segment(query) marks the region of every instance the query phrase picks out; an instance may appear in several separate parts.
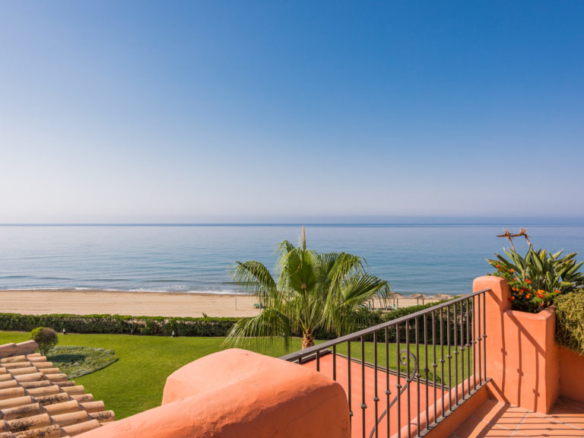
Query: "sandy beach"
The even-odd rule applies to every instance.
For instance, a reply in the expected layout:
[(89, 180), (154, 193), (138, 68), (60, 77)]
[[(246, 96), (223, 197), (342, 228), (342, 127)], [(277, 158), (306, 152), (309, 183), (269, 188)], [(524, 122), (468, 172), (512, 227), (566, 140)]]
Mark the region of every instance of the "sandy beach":
[[(201, 317), (204, 313), (211, 317), (237, 317), (254, 316), (260, 311), (253, 306), (257, 301), (254, 297), (241, 295), (195, 294), (179, 293), (91, 291), (83, 291), (12, 290), (0, 292), (1, 313), (42, 314), (62, 313), (77, 314), (115, 314), (139, 316), (194, 317)], [(398, 307), (406, 307), (418, 304), (415, 299), (403, 298), (399, 300)]]

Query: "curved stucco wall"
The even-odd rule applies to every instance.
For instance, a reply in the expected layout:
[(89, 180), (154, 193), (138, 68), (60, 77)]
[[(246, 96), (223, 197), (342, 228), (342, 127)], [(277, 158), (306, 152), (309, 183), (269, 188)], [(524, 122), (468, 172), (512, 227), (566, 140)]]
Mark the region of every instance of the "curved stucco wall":
[(179, 438), (212, 437), (232, 438), (315, 437), (346, 438), (350, 436), (349, 412), (346, 396), (340, 385), (319, 373), (291, 363), (243, 350), (232, 349), (207, 356), (183, 367), (170, 376), (165, 387), (162, 406), (133, 416), (104, 427), (97, 432), (83, 433), (82, 438)]

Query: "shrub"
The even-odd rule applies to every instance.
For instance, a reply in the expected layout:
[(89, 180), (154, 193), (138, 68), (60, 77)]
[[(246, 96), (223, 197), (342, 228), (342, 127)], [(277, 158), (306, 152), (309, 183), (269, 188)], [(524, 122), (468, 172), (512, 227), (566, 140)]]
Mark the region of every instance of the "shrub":
[(513, 309), (536, 313), (554, 304), (557, 297), (584, 285), (584, 276), (579, 270), (584, 262), (577, 263), (575, 259), (576, 253), (571, 254), (561, 257), (562, 251), (553, 254), (544, 250), (534, 250), (531, 245), (525, 257), (510, 249), (505, 251), (509, 259), (496, 253), (497, 260), (486, 259), (497, 271), (492, 274), (506, 279), (512, 292), (511, 300)]
[[(202, 318), (176, 317), (172, 318), (143, 316), (139, 317), (120, 315), (77, 315), (65, 314), (27, 315), (8, 313), (0, 313), (0, 331), (28, 331), (39, 326), (50, 327), (60, 332), (64, 329), (69, 333), (86, 333), (170, 336), (174, 330), (176, 336), (225, 337), (239, 318), (214, 318), (210, 317)], [(356, 330), (368, 328), (433, 306), (438, 303), (427, 304), (393, 310), (389, 312), (362, 310)], [(318, 339), (333, 339), (337, 337), (335, 331), (319, 330), (313, 335)]]
[(34, 340), (38, 345), (40, 353), (44, 356), (58, 343), (58, 336), (55, 330), (49, 328), (43, 327), (39, 327), (32, 330), (30, 339)]
[(0, 330), (7, 331), (29, 331), (39, 326), (51, 328), (60, 332), (64, 329), (70, 333), (130, 334), (135, 335), (155, 335), (170, 336), (174, 329), (176, 336), (225, 336), (238, 319), (234, 318), (172, 318), (143, 316), (139, 317), (120, 315), (77, 315), (65, 314), (27, 315), (7, 313), (0, 313)]
[(556, 308), (556, 339), (559, 344), (579, 353), (584, 356), (584, 290), (580, 289), (575, 292), (558, 297), (555, 304)]
[[(442, 301), (396, 309), (389, 311), (373, 310), (361, 309), (357, 326), (354, 331), (359, 331), (365, 329), (431, 308), (450, 300), (442, 300)], [(466, 326), (466, 318), (461, 312), (456, 323), (452, 314), (454, 306), (460, 306), (461, 303), (451, 306), (450, 311), (451, 315), (450, 328), (452, 338), (455, 329), (466, 339), (466, 330), (461, 330), (461, 325)], [(427, 316), (428, 329), (424, 332), (424, 317), (418, 317), (418, 338), (421, 343), (426, 334), (428, 342), (432, 342), (431, 316)], [(326, 340), (337, 338), (336, 332), (320, 330), (315, 333), (315, 339)], [(435, 324), (437, 331), (442, 323), (442, 329), (443, 337), (446, 338), (446, 319), (440, 321), (438, 311), (435, 316)], [(416, 338), (415, 321), (410, 319), (407, 330), (412, 343)], [(395, 327), (391, 327), (388, 332), (388, 342), (396, 342), (397, 335)], [(406, 342), (406, 324), (402, 323), (400, 327), (400, 342)], [(382, 330), (377, 332), (377, 338), (379, 342), (385, 342), (385, 332)], [(370, 342), (373, 340), (373, 333), (365, 337), (365, 341)], [(447, 310), (443, 309), (443, 318), (446, 318)], [(436, 342), (440, 343), (440, 339), (436, 338)], [(470, 316), (473, 312), (469, 310)]]

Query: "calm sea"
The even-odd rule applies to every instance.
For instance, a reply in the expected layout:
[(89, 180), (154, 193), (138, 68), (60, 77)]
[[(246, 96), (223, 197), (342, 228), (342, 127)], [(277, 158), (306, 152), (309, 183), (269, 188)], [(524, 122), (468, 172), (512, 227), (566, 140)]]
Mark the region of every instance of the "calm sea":
[[(229, 268), (235, 261), (257, 260), (274, 269), (276, 258), (276, 244), (286, 239), (298, 244), (300, 227), (287, 225), (246, 225), (198, 226), (0, 226), (0, 289), (97, 289), (129, 291), (151, 291), (225, 293), (237, 292), (237, 287), (230, 283)], [(367, 260), (372, 273), (390, 282), (394, 290), (403, 293), (469, 293), (474, 278), (490, 271), (485, 259), (502, 250), (506, 243), (503, 239), (495, 237), (504, 228), (500, 225), (307, 225), (308, 247), (320, 251), (346, 251), (362, 256)], [(584, 253), (584, 226), (547, 226), (529, 227), (530, 238), (536, 247)], [(518, 240), (518, 249), (525, 251), (526, 245)]]

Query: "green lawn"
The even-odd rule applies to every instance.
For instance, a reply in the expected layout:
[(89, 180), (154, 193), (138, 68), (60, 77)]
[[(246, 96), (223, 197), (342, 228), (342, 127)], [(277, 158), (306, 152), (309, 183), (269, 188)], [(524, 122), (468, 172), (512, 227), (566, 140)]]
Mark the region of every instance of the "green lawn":
[[(104, 401), (107, 408), (115, 411), (117, 420), (160, 405), (163, 390), (166, 379), (171, 373), (184, 365), (204, 356), (219, 351), (224, 338), (200, 337), (171, 338), (167, 337), (93, 334), (87, 335), (69, 334), (59, 337), (59, 345), (74, 345), (110, 349), (114, 350), (119, 361), (98, 372), (75, 379), (77, 384), (84, 385), (87, 392), (93, 393), (95, 399)], [(30, 334), (18, 332), (0, 332), (0, 344), (27, 341)], [(283, 346), (276, 345), (258, 352), (276, 357), (286, 354)], [(389, 344), (390, 367), (395, 369), (397, 364), (396, 345)], [(373, 363), (374, 357), (374, 347), (372, 343), (365, 343), (365, 357), (368, 362)], [(385, 366), (385, 345), (381, 342), (378, 346), (378, 366)], [(360, 343), (351, 343), (351, 357), (357, 359), (361, 358)], [(300, 339), (292, 339), (290, 351), (295, 351), (301, 348)], [(421, 344), (420, 348), (421, 370), (425, 365), (425, 349)], [(337, 353), (346, 354), (346, 343), (337, 348)], [(429, 364), (432, 364), (432, 347), (429, 346)], [(412, 351), (415, 355), (415, 346), (411, 345)], [(448, 384), (447, 370), (444, 378)], [(438, 347), (437, 360), (441, 356)], [(440, 367), (436, 373), (440, 377)], [(455, 380), (453, 371), (452, 376), (453, 384)]]
[[(87, 392), (93, 393), (95, 400), (103, 400), (107, 408), (115, 411), (117, 420), (160, 405), (164, 385), (167, 377), (177, 369), (197, 359), (220, 350), (224, 338), (196, 337), (172, 338), (167, 337), (93, 334), (89, 335), (68, 334), (59, 336), (59, 345), (75, 345), (113, 349), (120, 360), (99, 372), (75, 379), (77, 384), (84, 385)], [(11, 342), (18, 343), (29, 339), (29, 333), (13, 332), (0, 332), (0, 345)], [(283, 348), (273, 347), (262, 353), (277, 357), (286, 353)], [(300, 340), (292, 340), (292, 351), (301, 347)]]
[[(455, 371), (454, 347), (450, 347), (452, 357), (451, 362), (451, 382), (449, 381), (448, 372), (448, 347), (442, 347), (445, 362), (443, 370), (440, 361), (441, 357), (441, 346), (436, 346), (436, 382), (441, 383), (442, 372), (444, 376), (444, 383), (448, 386), (450, 382), (453, 385), (462, 381), (462, 369), (463, 359), (461, 354), (457, 354), (458, 368), (458, 376)], [(434, 361), (434, 350), (432, 346), (428, 344), (428, 356), (426, 365), (426, 347), (422, 344), (419, 345), (419, 351), (417, 351), (415, 344), (410, 344), (410, 352), (419, 358), (419, 370), (423, 380), (426, 376), (424, 370), (427, 366), (430, 371), (428, 379), (433, 382), (433, 375), (432, 364)], [(398, 357), (396, 344), (388, 344), (389, 369), (397, 369)], [(386, 367), (386, 350), (384, 342), (379, 342), (377, 350), (377, 362), (379, 367)], [(374, 344), (370, 342), (366, 342), (364, 346), (366, 362), (373, 364), (375, 359), (374, 353), (375, 351)], [(351, 358), (361, 360), (361, 342), (351, 342)], [(337, 347), (337, 353), (347, 356), (347, 344), (343, 343)], [(464, 355), (464, 378), (468, 377), (467, 356), (467, 351), (465, 348)], [(410, 370), (414, 370), (414, 360), (410, 355)], [(472, 352), (471, 352), (470, 363), (470, 367), (471, 375), (473, 372)], [(400, 351), (407, 349), (405, 343), (400, 343)], [(406, 372), (406, 366), (401, 367), (402, 372)], [(406, 356), (404, 353), (402, 357), (405, 365)]]

